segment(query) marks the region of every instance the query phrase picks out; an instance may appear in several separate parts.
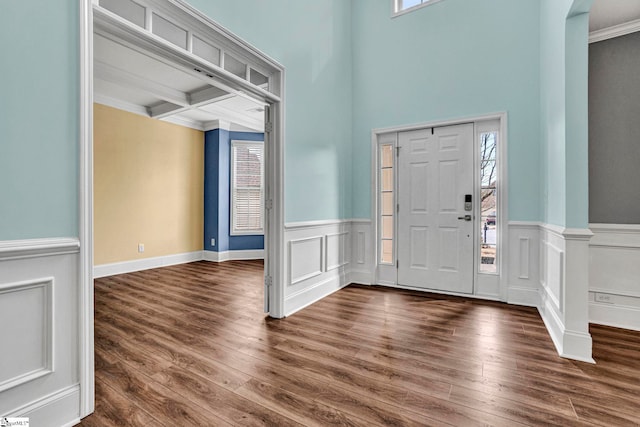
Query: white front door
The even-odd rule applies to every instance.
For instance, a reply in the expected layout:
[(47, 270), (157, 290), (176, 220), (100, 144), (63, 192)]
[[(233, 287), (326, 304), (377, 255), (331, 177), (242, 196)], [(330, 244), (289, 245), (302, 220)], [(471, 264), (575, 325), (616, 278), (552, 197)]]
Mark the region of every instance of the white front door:
[(398, 284), (404, 286), (460, 293), (473, 293), (473, 244), (474, 210), (465, 210), (465, 195), (474, 195), (473, 124), (457, 125), (398, 133), (399, 158), (398, 163)]

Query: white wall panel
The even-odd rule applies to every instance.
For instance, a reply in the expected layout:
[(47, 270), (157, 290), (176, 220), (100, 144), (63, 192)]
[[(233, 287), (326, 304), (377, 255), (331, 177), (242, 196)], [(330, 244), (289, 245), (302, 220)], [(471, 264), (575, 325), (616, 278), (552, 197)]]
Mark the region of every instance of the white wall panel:
[(0, 284), (0, 343), (2, 343), (2, 362), (0, 366), (0, 392), (15, 387), (53, 372), (53, 365), (53, 278), (43, 278), (15, 283)]
[[(366, 250), (369, 238), (363, 230), (359, 228), (361, 243), (352, 244), (352, 222), (348, 220), (286, 224), (285, 237), (289, 250), (285, 263), (289, 276), (285, 297), (285, 313), (289, 315), (343, 287), (350, 283), (350, 274), (355, 253), (355, 258), (365, 262), (361, 265), (367, 265), (368, 256)], [(362, 251), (358, 256), (357, 251)]]
[(640, 330), (640, 225), (592, 224), (590, 228), (595, 233), (589, 245), (589, 316), (590, 322), (635, 330)]
[(0, 380), (3, 389), (0, 393), (0, 416), (28, 416), (34, 420), (46, 420), (43, 425), (62, 425), (76, 422), (80, 417), (79, 380), (80, 331), (79, 316), (79, 243), (77, 239), (40, 239), (40, 240), (0, 242), (0, 341), (2, 345)]
[(312, 278), (321, 275), (323, 271), (323, 236), (314, 236), (306, 238), (293, 240), (289, 240), (289, 264), (290, 278), (289, 285), (293, 285)]
[(512, 304), (538, 307), (540, 303), (540, 240), (540, 223), (528, 222), (509, 223), (509, 251), (503, 258), (507, 263), (507, 270), (508, 290), (507, 301)]

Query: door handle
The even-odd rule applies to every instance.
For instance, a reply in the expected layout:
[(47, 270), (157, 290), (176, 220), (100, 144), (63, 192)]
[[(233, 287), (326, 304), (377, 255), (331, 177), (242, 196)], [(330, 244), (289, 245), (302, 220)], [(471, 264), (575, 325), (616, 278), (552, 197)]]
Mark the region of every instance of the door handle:
[(459, 219), (457, 220), (472, 221), (472, 219), (471, 215), (465, 215), (457, 218)]

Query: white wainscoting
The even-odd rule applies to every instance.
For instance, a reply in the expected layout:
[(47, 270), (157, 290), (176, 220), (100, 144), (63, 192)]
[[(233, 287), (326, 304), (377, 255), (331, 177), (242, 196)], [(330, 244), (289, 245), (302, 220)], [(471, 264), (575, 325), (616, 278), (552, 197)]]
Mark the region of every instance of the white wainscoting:
[(548, 224), (542, 224), (540, 230), (540, 300), (539, 311), (549, 333), (559, 354), (564, 357), (592, 363), (592, 343), (588, 328), (588, 310), (587, 297), (589, 277), (587, 268), (588, 258), (588, 242), (592, 235), (589, 229), (569, 229)]
[(560, 292), (564, 292), (564, 278), (562, 274), (565, 243), (561, 228), (555, 227), (547, 224), (543, 224), (540, 230), (540, 300), (539, 311), (550, 335), (555, 344), (558, 349), (562, 349), (562, 337), (565, 329), (564, 322), (564, 315), (560, 302)]
[(0, 342), (2, 346), (2, 361), (0, 367), (0, 416), (28, 416), (33, 425), (70, 425), (79, 421), (80, 411), (79, 358), (80, 354), (79, 294), (79, 240), (71, 239), (44, 239), (0, 242), (0, 310), (3, 320), (0, 326)]
[(540, 257), (540, 222), (509, 222), (509, 230), (508, 255), (502, 259), (507, 259), (507, 279), (508, 283), (507, 296), (507, 302), (512, 304), (536, 307), (540, 306), (540, 277), (539, 273)]
[(371, 276), (370, 265), (370, 256), (367, 252), (371, 244), (368, 220), (336, 220), (334, 221), (322, 221), (291, 223), (285, 225), (285, 240), (287, 247), (285, 265), (287, 276), (285, 291), (285, 314), (290, 315), (351, 283), (355, 263), (358, 282), (368, 282)]
[(640, 331), (640, 225), (595, 224), (591, 224), (590, 228), (594, 234), (589, 245), (589, 322)]
[(351, 238), (352, 246), (351, 257), (352, 261), (350, 271), (350, 282), (358, 284), (369, 285), (374, 284), (375, 266), (375, 245), (373, 240), (372, 223), (370, 219), (355, 219), (351, 221)]

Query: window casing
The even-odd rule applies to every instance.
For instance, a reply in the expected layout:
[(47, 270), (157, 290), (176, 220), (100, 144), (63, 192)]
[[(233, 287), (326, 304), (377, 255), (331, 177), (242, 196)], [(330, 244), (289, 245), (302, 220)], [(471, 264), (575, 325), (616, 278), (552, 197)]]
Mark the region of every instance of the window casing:
[(264, 234), (264, 154), (264, 142), (243, 141), (231, 140), (231, 235), (257, 235)]

